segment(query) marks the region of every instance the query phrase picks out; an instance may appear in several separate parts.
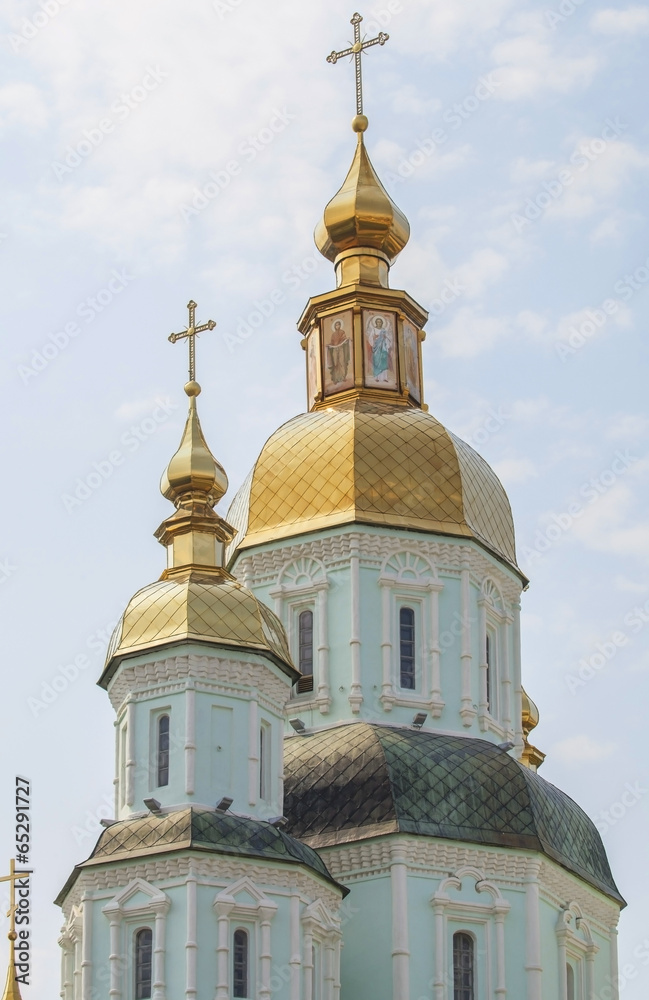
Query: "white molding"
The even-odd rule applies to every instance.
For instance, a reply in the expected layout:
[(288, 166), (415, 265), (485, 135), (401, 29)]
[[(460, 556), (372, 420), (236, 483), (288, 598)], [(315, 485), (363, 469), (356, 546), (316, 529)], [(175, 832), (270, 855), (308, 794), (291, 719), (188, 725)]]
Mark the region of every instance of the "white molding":
[[(255, 937), (257, 952), (254, 963), (250, 963), (257, 971), (256, 979), (259, 984), (257, 995), (260, 1000), (269, 1000), (271, 993), (270, 981), (272, 957), (270, 927), (279, 906), (256, 885), (253, 879), (246, 875), (240, 878), (216, 895), (212, 905), (217, 916), (218, 926), (218, 980), (216, 996), (217, 1000), (225, 1000), (229, 997), (230, 963), (230, 942), (232, 934), (232, 924), (239, 920), (252, 922), (259, 931), (260, 941)], [(255, 901), (251, 904), (237, 901), (237, 894), (245, 892)]]
[(197, 965), (198, 953), (197, 930), (197, 879), (191, 868), (186, 883), (186, 910), (186, 941), (185, 945), (186, 963), (186, 975), (185, 1000), (195, 1000), (197, 993)]
[(111, 683), (108, 691), (114, 710), (118, 713), (127, 699), (144, 700), (152, 697), (154, 687), (162, 689), (155, 691), (155, 695), (164, 694), (164, 685), (174, 685), (174, 690), (186, 690), (188, 682), (195, 681), (196, 690), (227, 691), (229, 686), (232, 690), (256, 689), (283, 712), (290, 695), (291, 679), (279, 671), (275, 673), (269, 665), (261, 662), (229, 659), (222, 657), (190, 653), (160, 658), (135, 664), (126, 660)]
[(360, 617), (360, 560), (358, 546), (352, 546), (350, 553), (351, 616), (351, 630), (349, 643), (351, 659), (351, 686), (348, 698), (353, 714), (359, 714), (363, 701), (363, 696), (361, 676), (361, 640)]
[(527, 977), (527, 994), (528, 1000), (542, 1000), (543, 974), (541, 942), (539, 880), (542, 861), (536, 857), (529, 860), (525, 880), (526, 943), (526, 951), (525, 966)]
[(462, 625), (461, 638), (461, 702), (459, 713), (462, 724), (465, 728), (469, 728), (476, 716), (476, 710), (473, 703), (472, 688), (472, 678), (471, 617), (471, 602), (470, 598), (471, 576), (471, 569), (469, 560), (465, 559), (462, 564), (461, 573), (461, 606), (460, 613)]
[(573, 901), (561, 907), (555, 927), (558, 952), (559, 989), (558, 996), (559, 1000), (568, 1000), (566, 967), (569, 957), (577, 967), (585, 1000), (594, 1000), (594, 959), (599, 949), (594, 942), (590, 927), (578, 903)]
[(185, 704), (185, 741), (184, 745), (185, 767), (185, 794), (194, 796), (195, 788), (196, 740), (196, 693), (194, 681), (188, 681), (186, 689)]
[(402, 844), (398, 842), (392, 845), (390, 868), (392, 914), (392, 960), (393, 1000), (410, 1000), (410, 954), (409, 941), (407, 875), (408, 874), (407, 861), (402, 851)]

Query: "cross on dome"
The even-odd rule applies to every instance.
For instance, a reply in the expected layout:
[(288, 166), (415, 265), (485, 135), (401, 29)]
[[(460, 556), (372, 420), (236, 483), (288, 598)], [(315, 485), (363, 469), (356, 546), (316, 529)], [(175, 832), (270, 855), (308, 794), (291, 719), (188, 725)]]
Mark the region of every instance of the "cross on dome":
[(190, 300), (187, 306), (189, 317), (188, 327), (182, 333), (173, 333), (169, 335), (168, 339), (172, 344), (182, 339), (188, 339), (189, 355), (189, 381), (185, 388), (187, 395), (198, 395), (200, 392), (200, 386), (196, 381), (195, 358), (195, 341), (198, 334), (205, 331), (214, 329), (216, 325), (215, 321), (210, 319), (206, 323), (199, 326), (196, 325), (196, 312), (197, 304), (194, 300)]
[(375, 38), (367, 40), (361, 40), (360, 25), (363, 19), (357, 11), (350, 20), (354, 30), (354, 41), (348, 48), (338, 52), (332, 51), (327, 58), (327, 62), (334, 64), (340, 59), (348, 55), (354, 58), (355, 66), (356, 101), (356, 116), (352, 124), (355, 131), (366, 131), (368, 122), (363, 113), (362, 75), (362, 55), (365, 50), (377, 44), (383, 46), (389, 38), (388, 33), (380, 32)]

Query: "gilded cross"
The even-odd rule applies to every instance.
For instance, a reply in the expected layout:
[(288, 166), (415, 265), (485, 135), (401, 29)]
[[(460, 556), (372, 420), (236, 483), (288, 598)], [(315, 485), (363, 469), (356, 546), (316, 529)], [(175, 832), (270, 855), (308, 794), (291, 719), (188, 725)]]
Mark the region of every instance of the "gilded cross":
[(209, 320), (204, 325), (196, 326), (196, 313), (197, 303), (191, 299), (187, 306), (189, 314), (189, 323), (187, 329), (180, 333), (172, 333), (168, 338), (170, 342), (174, 343), (181, 339), (188, 339), (189, 349), (189, 381), (194, 383), (196, 374), (195, 365), (195, 341), (198, 334), (207, 330), (211, 330), (215, 328), (216, 324), (213, 320)]
[(359, 13), (354, 13), (350, 23), (354, 26), (354, 42), (346, 49), (339, 52), (333, 51), (327, 58), (327, 62), (335, 64), (337, 60), (348, 55), (353, 56), (355, 61), (356, 95), (357, 115), (363, 115), (362, 84), (361, 59), (363, 51), (377, 44), (383, 46), (390, 36), (383, 32), (379, 32), (378, 36), (370, 40), (361, 40), (360, 25), (363, 19)]

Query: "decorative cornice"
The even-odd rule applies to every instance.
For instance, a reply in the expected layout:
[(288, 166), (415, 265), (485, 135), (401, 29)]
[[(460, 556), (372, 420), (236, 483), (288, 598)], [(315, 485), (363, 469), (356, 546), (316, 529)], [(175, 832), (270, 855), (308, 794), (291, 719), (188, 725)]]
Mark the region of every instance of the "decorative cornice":
[(114, 710), (118, 711), (130, 695), (136, 696), (158, 685), (184, 684), (189, 680), (195, 680), (211, 685), (231, 685), (240, 689), (244, 687), (257, 690), (268, 698), (282, 712), (290, 697), (290, 686), (283, 680), (275, 676), (269, 666), (259, 663), (190, 653), (123, 666), (109, 690), (109, 694)]
[(338, 533), (299, 542), (277, 543), (276, 547), (241, 552), (233, 569), (235, 577), (246, 580), (246, 586), (262, 585), (274, 582), (285, 567), (300, 559), (312, 559), (320, 561), (329, 570), (348, 562), (353, 548), (357, 549), (363, 566), (374, 566), (379, 570), (386, 559), (401, 552), (413, 552), (429, 560), (439, 574), (457, 575), (466, 561), (477, 582), (489, 577), (496, 582), (506, 602), (519, 603), (521, 588), (519, 580), (505, 571), (496, 559), (491, 560), (478, 544), (470, 541), (455, 542), (434, 540), (427, 536), (395, 529), (389, 534), (376, 534), (369, 532), (351, 532), (342, 530)]

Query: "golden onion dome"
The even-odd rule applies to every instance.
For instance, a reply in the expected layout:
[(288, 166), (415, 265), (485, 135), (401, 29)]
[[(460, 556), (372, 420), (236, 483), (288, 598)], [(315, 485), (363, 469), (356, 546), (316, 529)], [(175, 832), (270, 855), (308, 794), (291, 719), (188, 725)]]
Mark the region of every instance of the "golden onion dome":
[(99, 683), (106, 687), (124, 657), (189, 641), (194, 641), (257, 652), (269, 656), (285, 671), (295, 678), (299, 675), (293, 666), (283, 626), (277, 617), (247, 589), (230, 577), (218, 581), (212, 576), (194, 572), (186, 579), (163, 579), (145, 587), (134, 595), (114, 630), (107, 652), (105, 669)]
[(201, 390), (197, 382), (191, 381), (184, 388), (190, 400), (189, 411), (180, 445), (162, 476), (160, 487), (162, 494), (174, 503), (179, 503), (183, 498), (201, 495), (212, 506), (227, 492), (228, 480), (224, 469), (211, 453), (202, 431), (196, 405), (196, 398)]
[(522, 687), (522, 728), (525, 739), (538, 724), (540, 719), (540, 714), (537, 706), (529, 696), (526, 691)]
[(360, 398), (330, 408), (319, 409), (295, 417), (277, 430), (265, 444), (256, 464), (231, 504), (227, 519), (238, 532), (229, 554), (276, 539), (290, 537), (354, 522), (402, 528), (475, 539), (521, 574), (516, 562), (513, 520), (507, 494), (492, 469), (471, 447), (444, 428), (432, 415), (418, 408)]
[(357, 248), (371, 248), (384, 254), (390, 262), (398, 255), (408, 242), (410, 231), (408, 220), (394, 203), (384, 188), (373, 167), (364, 145), (362, 132), (359, 131), (355, 156), (343, 185), (326, 206), (322, 219), (317, 226), (314, 235), (316, 244), (320, 252), (333, 263), (341, 252)]

